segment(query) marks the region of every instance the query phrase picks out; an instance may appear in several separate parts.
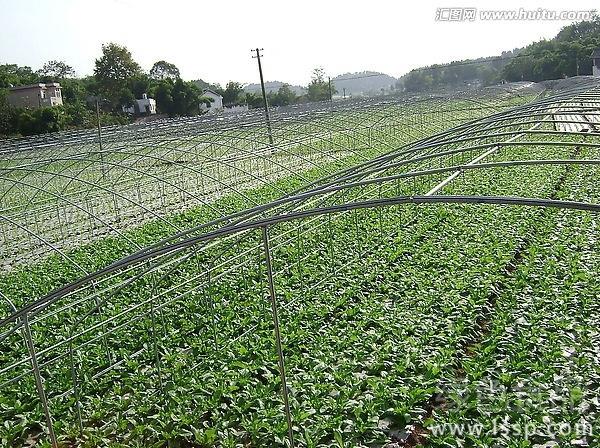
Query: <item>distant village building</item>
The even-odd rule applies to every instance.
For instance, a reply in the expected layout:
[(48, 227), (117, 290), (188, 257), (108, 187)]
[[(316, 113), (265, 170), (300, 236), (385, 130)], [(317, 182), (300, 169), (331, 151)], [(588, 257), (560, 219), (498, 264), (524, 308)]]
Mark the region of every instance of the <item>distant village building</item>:
[(246, 112), (249, 110), (248, 105), (239, 105), (223, 106), (223, 97), (218, 93), (210, 89), (204, 89), (202, 96), (208, 98), (212, 100), (210, 104), (202, 103), (200, 105), (200, 110), (210, 114), (236, 114)]
[(14, 107), (21, 108), (34, 109), (44, 107), (51, 107), (63, 105), (60, 83), (39, 83), (35, 84), (13, 87), (10, 88), (7, 98), (8, 103)]
[(600, 48), (598, 48), (593, 52), (592, 57), (593, 64), (592, 71), (593, 76), (600, 76)]
[(200, 103), (200, 110), (205, 111), (208, 113), (215, 113), (223, 111), (223, 97), (216, 92), (210, 89), (205, 89), (202, 94), (202, 96), (213, 100), (210, 104)]
[(135, 115), (153, 115), (157, 113), (156, 105), (156, 101), (152, 98), (148, 98), (147, 94), (143, 94), (141, 99), (135, 99), (132, 106), (123, 106), (122, 108), (123, 112)]

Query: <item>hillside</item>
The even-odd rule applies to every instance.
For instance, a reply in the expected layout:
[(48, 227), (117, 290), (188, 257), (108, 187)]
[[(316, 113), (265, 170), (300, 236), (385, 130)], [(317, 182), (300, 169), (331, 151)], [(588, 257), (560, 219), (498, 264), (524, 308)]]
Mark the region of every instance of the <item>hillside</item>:
[(192, 80), (191, 82), (197, 85), (200, 89), (204, 90), (205, 89), (210, 89), (215, 90), (213, 89), (219, 88), (218, 84), (213, 84), (205, 81), (201, 79), (196, 79), (198, 80)]
[(526, 80), (535, 82), (553, 79), (557, 79), (579, 75), (592, 75), (592, 62), (591, 55), (600, 45), (600, 17), (592, 21), (584, 21), (564, 27), (553, 39), (536, 42), (531, 44), (524, 49), (518, 58), (514, 58), (505, 68), (503, 72), (503, 77), (510, 81)]
[[(280, 87), (286, 83), (279, 81), (266, 81), (265, 84), (265, 89), (267, 93), (277, 93)], [(254, 83), (253, 84), (249, 84), (244, 87), (244, 91), (250, 93), (261, 93), (261, 88), (260, 84)], [(292, 91), (297, 95), (302, 95), (306, 94), (307, 90), (306, 88), (298, 85), (294, 85), (288, 84)]]
[(437, 64), (416, 69), (401, 77), (397, 87), (410, 91), (422, 91), (435, 89), (467, 87), (495, 84), (503, 80), (512, 81), (539, 81), (591, 74), (592, 66), (591, 53), (600, 46), (600, 17), (592, 21), (583, 21), (566, 26), (552, 39), (535, 42), (523, 48), (519, 48), (504, 52), (500, 55), (452, 62), (448, 64)]
[(394, 89), (398, 79), (383, 73), (370, 71), (362, 71), (364, 72), (346, 73), (332, 78), (332, 82), (339, 95), (343, 95), (345, 89), (346, 95), (373, 95), (380, 94), (382, 89), (386, 92)]
[(413, 92), (449, 88), (461, 88), (476, 87), (495, 84), (501, 81), (503, 71), (513, 58), (523, 50), (519, 48), (504, 52), (499, 56), (495, 56), (455, 61), (448, 64), (436, 64), (415, 69), (400, 78), (397, 87)]

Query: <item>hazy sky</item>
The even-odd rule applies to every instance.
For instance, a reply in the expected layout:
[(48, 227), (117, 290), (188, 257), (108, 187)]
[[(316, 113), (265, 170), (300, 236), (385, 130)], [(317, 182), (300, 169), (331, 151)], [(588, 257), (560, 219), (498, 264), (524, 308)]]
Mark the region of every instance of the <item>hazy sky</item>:
[(0, 63), (16, 63), (38, 69), (45, 61), (53, 59), (64, 60), (75, 68), (78, 75), (93, 74), (94, 60), (101, 54), (101, 44), (113, 41), (127, 46), (144, 69), (148, 70), (155, 61), (163, 59), (178, 65), (184, 79), (202, 79), (223, 84), (229, 80), (257, 82), (256, 60), (251, 59), (250, 48), (258, 46), (264, 48), (263, 66), (266, 79), (306, 84), (314, 67), (321, 66), (331, 75), (373, 69), (398, 77), (414, 67), (461, 59), (498, 54), (502, 51), (554, 36), (569, 21), (501, 21), (443, 22), (435, 21), (436, 8), (464, 6), (482, 9), (520, 9), (585, 10), (600, 8), (597, 0), (504, 1), (422, 0), (411, 1), (393, 0), (336, 1), (326, 0), (260, 0), (256, 1), (204, 0), (0, 0)]

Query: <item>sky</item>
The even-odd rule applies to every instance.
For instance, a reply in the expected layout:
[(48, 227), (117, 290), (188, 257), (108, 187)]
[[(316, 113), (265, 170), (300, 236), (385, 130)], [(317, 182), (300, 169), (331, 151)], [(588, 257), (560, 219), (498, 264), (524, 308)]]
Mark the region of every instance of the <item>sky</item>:
[(149, 70), (155, 61), (164, 60), (176, 64), (185, 80), (199, 79), (224, 85), (229, 79), (245, 83), (259, 82), (256, 61), (251, 58), (251, 48), (264, 48), (263, 68), (266, 79), (306, 85), (314, 68), (321, 66), (329, 76), (366, 70), (383, 72), (398, 77), (416, 67), (476, 57), (499, 55), (501, 51), (523, 46), (544, 38), (550, 38), (571, 21), (549, 20), (516, 21), (512, 20), (435, 21), (437, 8), (464, 7), (485, 10), (535, 10), (539, 8), (556, 11), (600, 9), (598, 1), (579, 0), (567, 2), (563, 0), (530, 1), (420, 0), (413, 1), (393, 0), (297, 0), (211, 0), (51, 0), (0, 0), (0, 63), (14, 63), (38, 69), (48, 60), (63, 60), (74, 68), (79, 76), (93, 75), (94, 61), (100, 56), (102, 43), (115, 42), (126, 46), (143, 69)]

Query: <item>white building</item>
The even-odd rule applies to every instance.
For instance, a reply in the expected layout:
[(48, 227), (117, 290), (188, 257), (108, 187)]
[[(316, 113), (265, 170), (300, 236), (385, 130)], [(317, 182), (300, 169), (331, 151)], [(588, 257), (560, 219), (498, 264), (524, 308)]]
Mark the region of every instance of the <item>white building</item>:
[(134, 100), (134, 105), (129, 107), (123, 106), (122, 108), (123, 112), (135, 115), (152, 115), (157, 113), (156, 105), (156, 101), (152, 98), (148, 98), (147, 94), (143, 94), (141, 99)]
[(223, 97), (216, 92), (210, 89), (204, 89), (202, 96), (208, 98), (212, 100), (210, 104), (208, 105), (204, 103), (200, 103), (200, 110), (209, 113), (215, 113), (223, 111)]
[(600, 76), (600, 47), (593, 52), (592, 56), (592, 60), (593, 64), (592, 71), (593, 76)]

